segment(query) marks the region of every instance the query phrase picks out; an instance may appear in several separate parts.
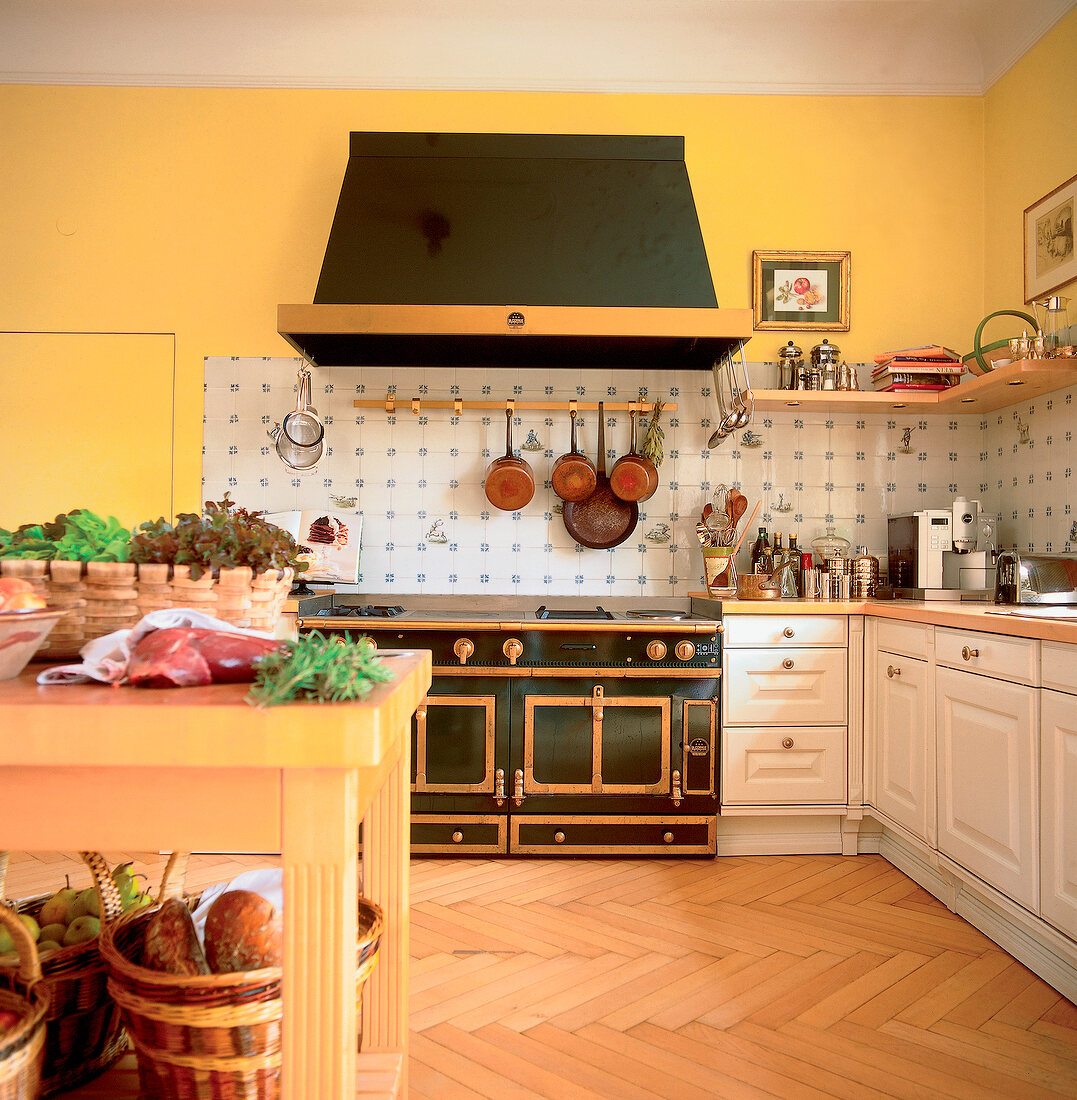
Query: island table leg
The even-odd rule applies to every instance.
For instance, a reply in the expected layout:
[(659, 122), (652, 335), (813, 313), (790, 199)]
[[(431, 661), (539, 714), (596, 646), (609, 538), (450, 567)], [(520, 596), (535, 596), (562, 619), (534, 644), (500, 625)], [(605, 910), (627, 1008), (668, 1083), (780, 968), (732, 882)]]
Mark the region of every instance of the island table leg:
[(285, 914), (282, 1100), (348, 1100), (355, 1096), (357, 1060), (356, 958), (358, 882), (359, 777), (355, 771), (328, 769), (300, 769), (284, 771), (282, 794), (282, 858), (284, 873)]

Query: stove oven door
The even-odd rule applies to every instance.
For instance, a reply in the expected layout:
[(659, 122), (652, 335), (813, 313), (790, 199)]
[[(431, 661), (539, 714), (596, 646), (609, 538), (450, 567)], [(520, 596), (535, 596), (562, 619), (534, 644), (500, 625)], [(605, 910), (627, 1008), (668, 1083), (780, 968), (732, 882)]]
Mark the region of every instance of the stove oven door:
[(513, 701), (512, 778), (509, 852), (554, 855), (615, 854), (715, 855), (717, 803), (715, 781), (717, 680), (707, 677), (678, 680), (625, 676), (567, 677), (562, 673), (553, 677), (537, 676), (516, 686)]
[(507, 849), (507, 809), (505, 793), (505, 768), (508, 752), (509, 690), (506, 678), (435, 676), (429, 693), (412, 718), (411, 849), (413, 853), (504, 854)]

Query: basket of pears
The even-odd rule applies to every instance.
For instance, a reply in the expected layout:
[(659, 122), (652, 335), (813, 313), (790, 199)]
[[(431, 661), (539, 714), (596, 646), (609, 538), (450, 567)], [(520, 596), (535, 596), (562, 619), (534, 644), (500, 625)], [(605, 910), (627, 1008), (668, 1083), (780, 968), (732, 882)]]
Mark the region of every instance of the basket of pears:
[[(100, 853), (80, 853), (90, 869), (95, 885), (80, 890), (67, 885), (52, 893), (14, 902), (15, 913), (32, 940), (42, 976), (37, 985), (47, 994), (49, 1005), (46, 1015), (44, 1062), (41, 1079), (42, 1097), (74, 1088), (104, 1071), (128, 1048), (118, 1008), (107, 990), (108, 969), (99, 951), (99, 934), (104, 923), (118, 919), (126, 911), (151, 904), (152, 899), (140, 887), (140, 880), (128, 862), (111, 869)], [(26, 984), (10, 934), (0, 927), (0, 982), (25, 994)], [(0, 900), (2, 900), (8, 853), (0, 852)], [(116, 891), (99, 889), (106, 877), (116, 885)], [(102, 906), (103, 895), (110, 899)]]

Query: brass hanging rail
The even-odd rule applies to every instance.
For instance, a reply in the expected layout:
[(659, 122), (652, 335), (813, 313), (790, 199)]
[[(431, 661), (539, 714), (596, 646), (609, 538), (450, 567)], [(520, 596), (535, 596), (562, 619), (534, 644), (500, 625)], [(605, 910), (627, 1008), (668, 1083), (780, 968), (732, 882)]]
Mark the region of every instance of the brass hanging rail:
[[(389, 392), (383, 400), (371, 399), (355, 399), (352, 407), (382, 409), (391, 415), (409, 408), (413, 415), (419, 415), (421, 411), (435, 409), (452, 409), (454, 415), (459, 416), (464, 409), (481, 410), (508, 410), (513, 411), (530, 410), (567, 411), (598, 411), (598, 402), (568, 401), (520, 401), (515, 399), (495, 400), (468, 400), (457, 398), (450, 400), (432, 400), (417, 397), (403, 398)], [(653, 411), (655, 403), (646, 401), (624, 402), (604, 402), (602, 407), (609, 412), (635, 412), (643, 414)], [(678, 409), (677, 403), (663, 403), (663, 411), (674, 412)]]

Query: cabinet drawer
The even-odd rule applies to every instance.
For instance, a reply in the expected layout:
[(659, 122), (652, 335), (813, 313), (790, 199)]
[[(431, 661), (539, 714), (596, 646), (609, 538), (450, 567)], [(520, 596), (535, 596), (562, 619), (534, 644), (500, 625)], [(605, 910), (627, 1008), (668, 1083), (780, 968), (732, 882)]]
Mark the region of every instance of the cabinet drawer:
[(893, 620), (881, 620), (877, 620), (877, 638), (878, 649), (922, 659), (928, 657), (933, 642), (932, 627), (925, 624)]
[(1045, 641), (1041, 643), (1042, 663), (1042, 682), (1044, 687), (1072, 694), (1077, 694), (1077, 645)]
[(722, 802), (727, 804), (766, 805), (810, 805), (844, 803), (846, 799), (846, 728), (842, 726), (803, 727), (803, 725), (778, 728), (741, 728), (725, 730), (723, 736)]
[(1035, 686), (1039, 685), (1039, 643), (1034, 640), (945, 628), (935, 628), (936, 662), (940, 664), (987, 676)]
[(847, 654), (845, 649), (805, 649), (776, 646), (768, 649), (746, 649), (727, 651), (724, 657), (723, 723), (742, 725), (844, 725), (847, 721)]
[(724, 618), (724, 644), (726, 648), (761, 646), (780, 644), (802, 646), (847, 646), (847, 617), (823, 615), (744, 615), (730, 614)]

